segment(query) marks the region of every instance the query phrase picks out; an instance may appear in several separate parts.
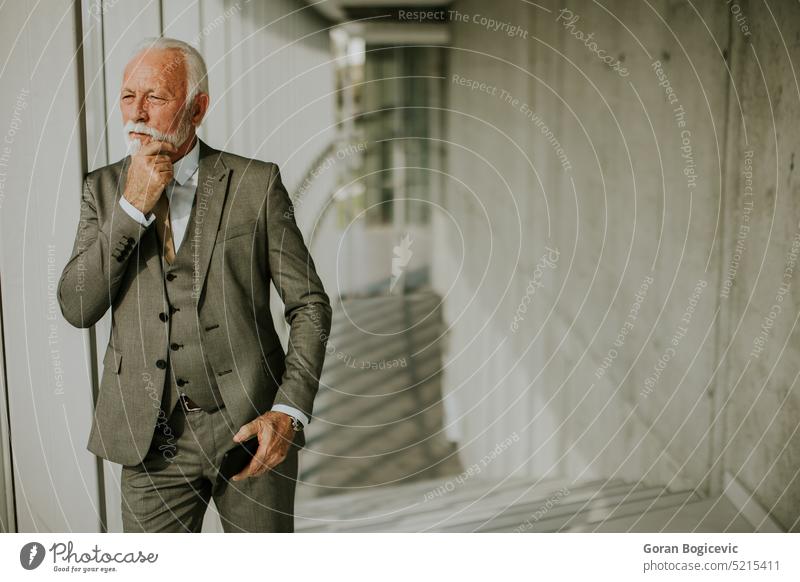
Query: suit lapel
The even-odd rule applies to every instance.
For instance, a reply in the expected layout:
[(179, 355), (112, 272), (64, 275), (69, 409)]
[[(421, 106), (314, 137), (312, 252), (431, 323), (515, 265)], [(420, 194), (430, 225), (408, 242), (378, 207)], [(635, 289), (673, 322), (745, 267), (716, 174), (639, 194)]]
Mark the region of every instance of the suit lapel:
[(198, 183), (193, 212), (195, 218), (190, 221), (193, 225), (193, 232), (187, 232), (184, 238), (184, 244), (189, 241), (192, 258), (193, 298), (199, 299), (205, 282), (210, 261), (218, 231), (228, 190), (231, 170), (225, 165), (220, 152), (210, 147), (201, 140), (199, 160)]

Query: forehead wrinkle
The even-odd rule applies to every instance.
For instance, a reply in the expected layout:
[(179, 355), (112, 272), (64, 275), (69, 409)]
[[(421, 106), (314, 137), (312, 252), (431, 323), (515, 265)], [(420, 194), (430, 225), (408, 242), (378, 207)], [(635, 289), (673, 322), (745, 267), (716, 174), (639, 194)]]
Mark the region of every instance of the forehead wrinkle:
[(186, 65), (181, 52), (170, 48), (169, 50), (144, 51), (132, 59), (125, 68), (123, 78), (123, 86), (136, 85), (147, 90), (160, 89), (165, 89), (174, 94), (180, 94), (185, 93), (187, 76)]

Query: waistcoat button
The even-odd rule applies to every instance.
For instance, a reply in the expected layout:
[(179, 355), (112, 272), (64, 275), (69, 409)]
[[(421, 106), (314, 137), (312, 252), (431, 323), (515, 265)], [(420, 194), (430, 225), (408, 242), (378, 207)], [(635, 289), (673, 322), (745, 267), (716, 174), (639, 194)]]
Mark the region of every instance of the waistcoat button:
[(163, 322), (164, 322), (168, 321), (169, 317), (166, 313), (162, 312), (160, 312), (158, 318)]
[(165, 360), (161, 359), (160, 359), (156, 361), (156, 365), (158, 368), (163, 370), (164, 369), (167, 367), (167, 364)]

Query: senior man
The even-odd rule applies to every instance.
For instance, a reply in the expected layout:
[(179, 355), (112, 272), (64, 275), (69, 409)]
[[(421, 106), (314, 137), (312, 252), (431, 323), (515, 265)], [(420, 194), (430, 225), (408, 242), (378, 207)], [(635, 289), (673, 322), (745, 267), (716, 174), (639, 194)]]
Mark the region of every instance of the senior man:
[[(58, 295), (63, 315), (73, 326), (92, 327), (111, 307), (112, 325), (88, 448), (92, 453), (121, 465), (123, 531), (156, 532), (199, 531), (210, 499), (214, 499), (225, 531), (292, 532), (298, 450), (305, 445), (302, 427), (310, 421), (330, 328), (331, 306), (298, 228), (277, 165), (214, 150), (195, 135), (210, 105), (206, 69), (202, 57), (192, 46), (170, 38), (144, 40), (124, 69), (120, 105), (130, 156), (88, 174), (84, 182), (79, 223), (73, 253), (60, 278)], [(273, 281), (282, 300), (291, 332), (285, 354), (273, 325), (269, 303), (269, 282)], [(227, 452), (255, 439), (258, 448), (231, 480), (219, 471)]]

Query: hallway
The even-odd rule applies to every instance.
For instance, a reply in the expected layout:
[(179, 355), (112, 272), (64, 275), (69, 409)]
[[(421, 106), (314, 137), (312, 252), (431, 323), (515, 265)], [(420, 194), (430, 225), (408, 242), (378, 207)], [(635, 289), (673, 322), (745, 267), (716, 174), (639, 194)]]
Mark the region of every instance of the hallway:
[(445, 440), (440, 373), (442, 367), (440, 297), (429, 291), (343, 300), (334, 308), (334, 322), (313, 423), (307, 428), (307, 444), (301, 463), (296, 505), (296, 531), (305, 532), (714, 532), (782, 531), (767, 515), (757, 511), (748, 515), (756, 522), (750, 523), (727, 496), (706, 497), (700, 490), (679, 490), (618, 479), (600, 479), (574, 483), (568, 479), (535, 480), (525, 477), (490, 478), (483, 474), (488, 461), (464, 467), (460, 461), (456, 444)]

